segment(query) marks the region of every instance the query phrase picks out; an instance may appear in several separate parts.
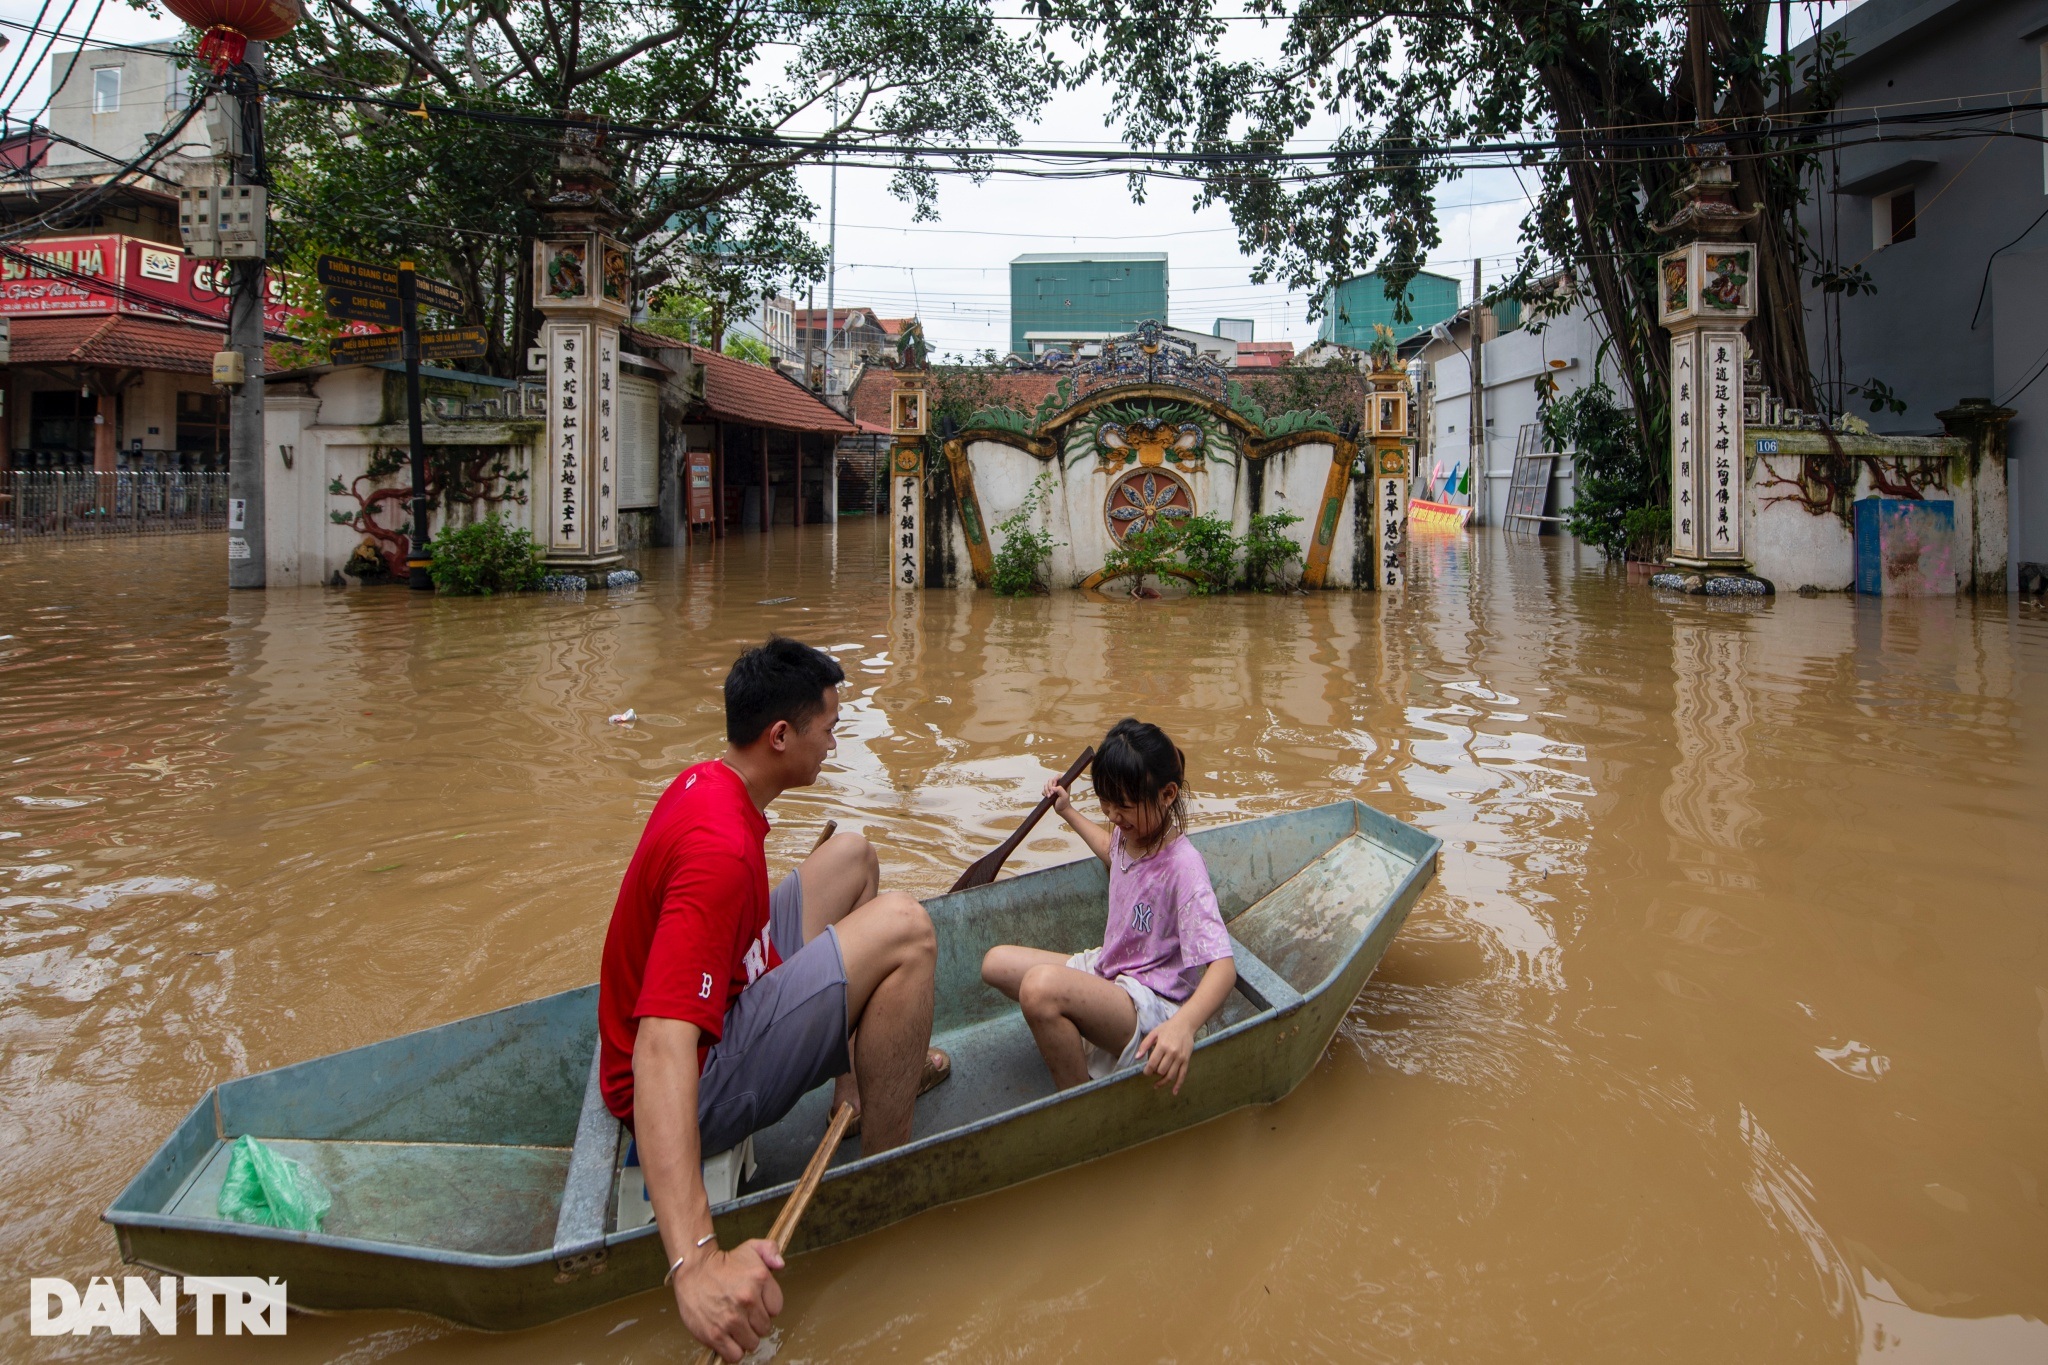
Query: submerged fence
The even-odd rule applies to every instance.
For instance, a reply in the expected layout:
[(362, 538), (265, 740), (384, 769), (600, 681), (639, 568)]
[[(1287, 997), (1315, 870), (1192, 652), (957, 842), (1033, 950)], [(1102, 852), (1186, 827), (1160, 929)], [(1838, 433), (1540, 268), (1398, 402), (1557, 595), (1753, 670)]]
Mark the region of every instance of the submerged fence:
[(224, 530), (227, 523), (229, 475), (225, 472), (0, 470), (0, 543), (36, 537), (102, 537)]

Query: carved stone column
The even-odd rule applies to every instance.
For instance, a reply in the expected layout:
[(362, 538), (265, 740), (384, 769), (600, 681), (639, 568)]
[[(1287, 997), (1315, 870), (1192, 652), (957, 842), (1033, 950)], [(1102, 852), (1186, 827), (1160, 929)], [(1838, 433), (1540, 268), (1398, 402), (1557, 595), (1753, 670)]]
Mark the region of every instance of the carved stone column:
[(1371, 576), (1359, 586), (1394, 591), (1405, 584), (1405, 552), (1410, 457), (1408, 373), (1391, 367), (1391, 356), (1380, 356), (1381, 364), (1370, 375), (1372, 390), (1366, 428), (1372, 451), (1372, 521), (1374, 556)]
[(608, 195), (613, 182), (609, 166), (600, 156), (602, 137), (593, 129), (572, 128), (564, 136), (555, 190), (540, 202), (547, 224), (534, 249), (534, 304), (545, 320), (539, 335), (547, 373), (548, 449), (544, 478), (536, 494), (542, 505), (549, 565), (552, 571), (588, 575), (601, 573), (620, 563), (617, 517), (619, 328), (631, 311), (632, 270), (629, 251), (613, 234), (622, 219)]
[(1681, 192), (1682, 206), (1665, 232), (1690, 232), (1695, 239), (1659, 258), (1659, 322), (1671, 332), (1672, 562), (1696, 569), (1744, 570), (1748, 562), (1743, 516), (1744, 460), (1743, 423), (1743, 324), (1756, 314), (1755, 247), (1734, 237), (1755, 213), (1737, 209), (1732, 202), (1734, 178), (1725, 160), (1704, 161)]

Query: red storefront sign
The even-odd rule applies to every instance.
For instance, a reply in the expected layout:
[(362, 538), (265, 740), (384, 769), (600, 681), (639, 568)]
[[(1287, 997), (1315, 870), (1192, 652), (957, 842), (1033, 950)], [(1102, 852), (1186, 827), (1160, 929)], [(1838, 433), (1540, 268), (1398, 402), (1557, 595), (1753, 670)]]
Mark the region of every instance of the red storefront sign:
[[(0, 316), (115, 313), (190, 321), (194, 312), (224, 323), (229, 319), (231, 262), (194, 259), (177, 248), (114, 234), (31, 240), (14, 246), (31, 261), (14, 254), (0, 255)], [(303, 314), (282, 302), (282, 278), (273, 272), (266, 277), (265, 330), (281, 332), (287, 319)], [(362, 324), (344, 324), (343, 331), (360, 332), (375, 330)]]

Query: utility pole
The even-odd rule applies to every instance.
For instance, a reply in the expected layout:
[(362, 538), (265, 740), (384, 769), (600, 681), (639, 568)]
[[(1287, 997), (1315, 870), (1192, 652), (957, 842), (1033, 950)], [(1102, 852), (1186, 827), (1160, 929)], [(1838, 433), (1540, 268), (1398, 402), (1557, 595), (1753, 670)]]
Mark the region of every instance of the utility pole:
[(826, 324), (824, 364), (825, 381), (824, 390), (828, 398), (833, 392), (833, 335), (836, 324), (836, 223), (837, 167), (836, 155), (830, 173), (828, 232), (828, 264)]
[(1472, 525), (1484, 525), (1488, 491), (1486, 479), (1491, 470), (1486, 467), (1487, 449), (1485, 426), (1484, 374), (1484, 327), (1482, 321), (1482, 261), (1476, 258), (1472, 264), (1472, 292), (1470, 342), (1471, 373), (1469, 450), (1467, 468), (1472, 487)]
[(414, 261), (401, 260), (398, 275), (402, 354), (405, 366), (408, 407), (408, 435), (412, 490), (412, 515), (408, 557), (408, 586), (415, 590), (433, 590), (431, 574), (432, 552), (428, 539), (428, 504), (424, 459), (420, 380), (420, 347), (417, 314), (417, 275)]
[[(831, 164), (828, 218), (828, 265), (823, 394), (829, 399), (833, 392), (833, 336), (836, 320), (836, 230), (837, 158), (835, 153)], [(833, 120), (836, 126), (837, 104), (836, 88), (829, 102)]]
[[(234, 261), (230, 305), (229, 348), (243, 355), (243, 382), (231, 389), (229, 435), (229, 587), (261, 589), (266, 583), (264, 472), (264, 311), (267, 265), (260, 249), (254, 257)], [(229, 105), (231, 184), (262, 185), (267, 182), (263, 140), (261, 83), (264, 69), (263, 42), (252, 41), (220, 98)]]

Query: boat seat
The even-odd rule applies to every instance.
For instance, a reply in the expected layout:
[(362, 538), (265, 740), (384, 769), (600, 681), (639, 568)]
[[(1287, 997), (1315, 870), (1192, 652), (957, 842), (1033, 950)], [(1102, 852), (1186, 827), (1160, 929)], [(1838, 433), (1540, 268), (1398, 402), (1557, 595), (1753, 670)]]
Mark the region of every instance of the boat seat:
[(553, 1247), (560, 1282), (603, 1264), (615, 1166), (619, 1158), (623, 1126), (610, 1112), (602, 1096), (599, 1059), (602, 1047), (594, 1048), (557, 1219)]
[(1262, 1011), (1284, 1011), (1300, 1003), (1303, 997), (1297, 990), (1253, 953), (1234, 934), (1230, 940), (1235, 961), (1237, 989)]
[[(606, 1233), (641, 1227), (655, 1221), (639, 1164), (625, 1164), (629, 1143), (622, 1124), (611, 1114), (602, 1097), (598, 1049), (594, 1049), (552, 1245), (560, 1276), (571, 1277), (604, 1261)], [(756, 1170), (752, 1136), (736, 1146), (705, 1159), (701, 1168), (709, 1203), (714, 1207), (736, 1197), (740, 1183)]]

